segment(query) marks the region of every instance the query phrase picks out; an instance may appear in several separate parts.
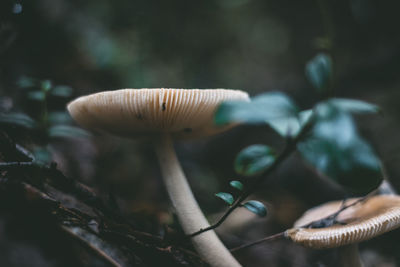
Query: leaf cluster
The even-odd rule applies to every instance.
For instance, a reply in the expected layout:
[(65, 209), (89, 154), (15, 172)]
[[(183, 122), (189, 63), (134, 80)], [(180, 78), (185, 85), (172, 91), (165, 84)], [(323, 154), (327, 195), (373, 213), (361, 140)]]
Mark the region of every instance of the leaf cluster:
[[(306, 124), (312, 125), (307, 134), (301, 137), (297, 145), (298, 151), (304, 160), (321, 173), (341, 185), (351, 192), (356, 193), (366, 193), (376, 188), (381, 181), (380, 168), (380, 160), (367, 141), (359, 135), (353, 118), (353, 114), (379, 113), (379, 108), (375, 105), (359, 100), (339, 98), (334, 98), (319, 102), (311, 109), (301, 111), (290, 97), (281, 92), (269, 92), (252, 98), (252, 102), (224, 102), (217, 111), (215, 117), (216, 124), (223, 124), (237, 122), (252, 124), (267, 124), (283, 138), (290, 142), (299, 134)], [(276, 156), (273, 148), (263, 144), (254, 144), (243, 149), (238, 155), (234, 163), (234, 169), (240, 175), (247, 177), (261, 174), (273, 163)]]
[(73, 90), (71, 87), (63, 85), (55, 85), (49, 80), (38, 80), (27, 77), (21, 77), (17, 83), (18, 88), (22, 91), (22, 110), (4, 113), (0, 113), (0, 128), (11, 136), (18, 137), (21, 133), (32, 139), (33, 143), (39, 145), (34, 147), (32, 156), (38, 163), (42, 164), (49, 163), (51, 158), (46, 146), (58, 138), (84, 138), (89, 136), (89, 133), (79, 128), (72, 125), (72, 120), (70, 116), (65, 110), (65, 105), (72, 98)]

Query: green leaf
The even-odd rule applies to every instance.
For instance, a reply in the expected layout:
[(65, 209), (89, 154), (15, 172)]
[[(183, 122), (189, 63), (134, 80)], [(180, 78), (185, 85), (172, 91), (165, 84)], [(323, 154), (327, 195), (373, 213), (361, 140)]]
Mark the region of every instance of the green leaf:
[(48, 119), (51, 125), (60, 124), (67, 124), (71, 122), (72, 120), (71, 116), (66, 112), (50, 112), (48, 115)]
[(379, 184), (381, 180), (380, 169), (380, 161), (373, 151), (369, 144), (358, 135), (354, 122), (349, 114), (338, 109), (332, 105), (327, 103), (316, 108), (317, 118), (314, 127), (310, 136), (297, 146), (302, 156), (306, 160), (319, 171), (354, 193), (366, 193), (376, 188)]
[(58, 137), (77, 138), (85, 138), (90, 136), (90, 134), (86, 131), (80, 128), (74, 127), (75, 126), (61, 125), (57, 125), (49, 128), (48, 133), (50, 137)]
[(306, 75), (310, 82), (318, 91), (322, 91), (328, 87), (331, 78), (332, 72), (332, 59), (328, 54), (324, 53), (320, 53), (308, 62), (306, 66)]
[(298, 116), (291, 116), (274, 120), (269, 120), (268, 123), (271, 128), (275, 130), (278, 134), (282, 136), (282, 137), (295, 136), (297, 135), (304, 125), (310, 118), (312, 114), (312, 110), (306, 110), (299, 113)]
[(234, 200), (233, 196), (229, 193), (221, 192), (217, 193), (216, 192), (215, 196), (221, 199), (228, 204), (231, 205), (233, 204)]
[(35, 86), (36, 84), (35, 80), (29, 77), (23, 76), (19, 78), (17, 82), (18, 87), (23, 88), (31, 88)]
[(241, 122), (251, 124), (264, 124), (269, 121), (274, 120), (295, 117), (297, 116), (297, 108), (290, 98), (289, 98), (284, 94), (280, 92), (269, 92), (252, 98), (251, 102), (233, 101), (223, 102), (219, 107), (214, 118), (216, 125), (221, 125), (233, 122)]
[(247, 176), (251, 176), (256, 175), (261, 173), (265, 170), (271, 165), (272, 165), (275, 160), (275, 155), (272, 149), (265, 145), (259, 144), (255, 144), (257, 145), (252, 145), (242, 150), (237, 156), (234, 163), (234, 168), (237, 173), (241, 175)]
[(311, 118), (313, 114), (313, 110), (312, 111), (311, 109), (302, 111), (299, 113), (299, 117), (300, 127), (303, 127)]
[(67, 86), (66, 86), (60, 85), (62, 86), (56, 86), (52, 89), (50, 93), (54, 96), (67, 98), (72, 96), (73, 92), (73, 89), (71, 87)]
[(46, 165), (50, 163), (51, 161), (51, 157), (50, 153), (47, 149), (40, 147), (33, 149), (34, 161), (34, 163), (40, 165)]
[(27, 93), (28, 98), (29, 98), (36, 101), (44, 101), (46, 96), (44, 92), (42, 91), (31, 91)]
[(244, 190), (243, 189), (243, 185), (240, 181), (232, 180), (234, 181), (230, 181), (230, 185), (234, 188), (240, 191)]
[(250, 211), (261, 217), (265, 217), (267, 214), (267, 210), (264, 204), (258, 201), (254, 200), (250, 200), (243, 204), (243, 208), (244, 207)]
[(41, 90), (45, 92), (47, 92), (51, 90), (52, 88), (52, 82), (49, 80), (43, 80), (41, 83)]
[(359, 100), (352, 99), (338, 98), (334, 98), (330, 100), (328, 100), (328, 104), (329, 104), (333, 106), (342, 111), (352, 113), (376, 113), (380, 111), (380, 108), (376, 105), (372, 104)]
[(294, 116), (283, 118), (282, 118), (271, 120), (268, 121), (268, 125), (273, 129), (280, 135), (284, 137), (289, 136), (294, 136), (299, 132), (300, 128), (300, 123), (298, 118)]
[(10, 113), (6, 114), (0, 114), (0, 125), (8, 125), (17, 126), (29, 129), (32, 129), (36, 127), (36, 122), (31, 118), (27, 115), (22, 113)]

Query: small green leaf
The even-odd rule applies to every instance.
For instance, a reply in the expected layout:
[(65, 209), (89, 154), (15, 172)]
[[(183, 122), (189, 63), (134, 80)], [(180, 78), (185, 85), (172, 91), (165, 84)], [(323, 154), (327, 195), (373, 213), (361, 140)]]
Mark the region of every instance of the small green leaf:
[(338, 98), (334, 98), (330, 100), (327, 103), (333, 106), (342, 111), (352, 113), (376, 113), (380, 111), (380, 108), (376, 105), (372, 104), (359, 100), (352, 99)]
[(10, 113), (6, 114), (0, 114), (0, 125), (12, 125), (22, 127), (29, 129), (32, 129), (36, 127), (36, 122), (31, 118), (25, 114), (21, 113)]
[(42, 91), (47, 92), (51, 90), (52, 86), (52, 82), (49, 80), (43, 80), (41, 83), (41, 87)]
[(54, 96), (67, 98), (72, 96), (73, 92), (73, 89), (71, 87), (67, 86), (66, 86), (60, 85), (62, 86), (56, 86), (52, 89), (50, 93)]
[(58, 137), (77, 138), (85, 138), (90, 136), (90, 134), (86, 131), (80, 128), (74, 127), (75, 126), (61, 125), (57, 125), (49, 128), (48, 133), (50, 137)]
[(308, 62), (306, 66), (306, 75), (310, 82), (318, 91), (322, 91), (328, 87), (331, 78), (332, 68), (332, 60), (329, 55), (324, 53), (320, 53)]
[(17, 82), (18, 87), (23, 88), (31, 88), (35, 86), (36, 84), (35, 80), (29, 77), (23, 76), (19, 78)]
[(230, 181), (230, 185), (234, 188), (240, 191), (244, 190), (243, 189), (243, 185), (240, 181), (232, 180), (234, 181)]
[(291, 116), (274, 120), (269, 120), (268, 122), (269, 126), (277, 132), (281, 137), (295, 136), (297, 135), (304, 125), (310, 118), (312, 114), (312, 110), (306, 110), (301, 112), (300, 112), (297, 117), (295, 116)]
[(299, 132), (300, 128), (300, 123), (298, 118), (294, 116), (293, 117), (281, 118), (273, 120), (268, 120), (268, 125), (277, 132), (280, 136), (285, 137), (290, 136), (294, 136)]
[(300, 125), (301, 127), (305, 125), (311, 118), (313, 114), (313, 110), (309, 109), (310, 110), (305, 110), (300, 112), (299, 115), (299, 119)]
[(219, 106), (214, 118), (216, 125), (221, 125), (233, 122), (241, 122), (251, 124), (264, 124), (271, 120), (283, 119), (289, 117), (297, 117), (297, 108), (290, 98), (280, 92), (269, 92), (253, 98), (251, 102), (238, 101), (224, 102)]
[(221, 192), (217, 193), (216, 192), (215, 196), (221, 199), (228, 204), (231, 205), (233, 204), (234, 200), (233, 196), (229, 193)]
[(275, 157), (273, 150), (269, 147), (265, 145), (259, 144), (255, 144), (257, 145), (252, 145), (242, 150), (235, 159), (234, 168), (237, 173), (241, 175), (247, 176), (251, 176), (256, 175), (261, 173), (271, 165), (274, 163)]
[(48, 115), (48, 119), (51, 125), (62, 124), (67, 124), (71, 122), (72, 120), (71, 116), (66, 112), (50, 112)]
[(265, 217), (267, 214), (267, 210), (264, 204), (259, 201), (254, 200), (250, 200), (243, 204), (243, 207), (261, 217)]
[(29, 98), (36, 101), (44, 101), (46, 96), (45, 97), (45, 93), (42, 91), (31, 91), (27, 93), (28, 98)]
[(44, 148), (40, 147), (34, 149), (32, 154), (34, 155), (34, 163), (38, 165), (46, 165), (50, 163), (51, 161), (51, 156), (49, 151)]

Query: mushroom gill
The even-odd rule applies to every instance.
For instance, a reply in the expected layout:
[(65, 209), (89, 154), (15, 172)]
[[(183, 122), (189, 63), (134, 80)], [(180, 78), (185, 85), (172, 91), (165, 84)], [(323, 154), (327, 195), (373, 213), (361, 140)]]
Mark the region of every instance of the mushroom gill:
[[(400, 196), (381, 195), (372, 197), (358, 203), (339, 214), (337, 220), (344, 224), (338, 224), (323, 228), (304, 228), (300, 225), (305, 225), (313, 221), (319, 220), (323, 218), (327, 215), (327, 210), (331, 211), (338, 210), (341, 205), (341, 201), (332, 202), (315, 208), (305, 213), (305, 215), (296, 222), (295, 227), (286, 231), (285, 235), (294, 242), (312, 248), (324, 249), (325, 248), (334, 248), (367, 240), (397, 228), (400, 226)], [(357, 201), (357, 199), (350, 199), (351, 202)]]

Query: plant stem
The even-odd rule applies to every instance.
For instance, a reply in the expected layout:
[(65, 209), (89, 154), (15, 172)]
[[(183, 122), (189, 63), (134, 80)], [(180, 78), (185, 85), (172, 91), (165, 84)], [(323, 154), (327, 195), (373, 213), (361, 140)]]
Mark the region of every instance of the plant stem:
[(269, 241), (273, 241), (278, 239), (286, 237), (285, 236), (285, 232), (282, 232), (269, 236), (266, 237), (253, 242), (244, 244), (240, 246), (230, 249), (231, 252), (234, 253), (240, 250), (248, 248), (255, 245), (259, 244), (263, 242)]
[[(163, 179), (173, 206), (185, 234), (191, 233), (199, 229), (208, 228), (209, 224), (197, 203), (192, 192), (181, 167), (175, 153), (171, 138), (168, 133), (159, 137), (155, 143), (156, 152), (160, 162)], [(191, 240), (197, 252), (203, 258), (212, 266), (236, 267), (240, 265), (220, 240), (213, 230), (198, 236), (194, 236)]]
[(331, 9), (330, 2), (326, 0), (317, 0), (317, 4), (319, 8), (321, 16), (321, 22), (324, 28), (325, 34), (325, 38), (329, 41), (329, 46), (325, 48), (327, 49), (332, 59), (331, 66), (331, 74), (327, 90), (327, 96), (329, 97), (333, 97), (334, 95), (334, 84), (335, 68), (334, 59), (333, 61), (334, 56), (333, 51), (335, 35), (333, 18), (330, 9)]
[(351, 244), (346, 246), (340, 247), (338, 249), (338, 262), (339, 266), (346, 267), (363, 267), (363, 265), (360, 258), (358, 248), (358, 244)]
[(23, 166), (31, 166), (35, 164), (32, 162), (0, 162), (0, 170), (4, 170), (13, 168)]
[(297, 144), (311, 128), (313, 125), (314, 120), (312, 116), (297, 135), (297, 136), (292, 139), (288, 139), (285, 147), (275, 160), (273, 164), (267, 169), (266, 169), (262, 175), (258, 176), (255, 180), (236, 200), (219, 220), (214, 224), (205, 228), (201, 228), (197, 231), (189, 235), (189, 237), (193, 237), (200, 234), (211, 230), (216, 228), (222, 224), (229, 216), (235, 209), (242, 206), (242, 202), (250, 195), (255, 192), (271, 173), (289, 156), (296, 150)]
[[(360, 198), (349, 204), (346, 204), (346, 200), (343, 200), (342, 206), (335, 212), (323, 218), (309, 223), (301, 226), (298, 228), (313, 228), (313, 225), (320, 224), (318, 223), (322, 221), (329, 220), (337, 223), (336, 219), (339, 215), (342, 212), (347, 209), (360, 203), (361, 202), (365, 201), (370, 197), (376, 194), (376, 192), (380, 189), (378, 189), (371, 192), (367, 195), (361, 198)], [(273, 241), (280, 238), (285, 237), (286, 237), (286, 231), (269, 236), (265, 237), (261, 239), (247, 243), (232, 249), (230, 249), (231, 252), (235, 252), (239, 250), (247, 248), (261, 243), (267, 241)]]

